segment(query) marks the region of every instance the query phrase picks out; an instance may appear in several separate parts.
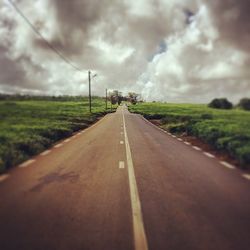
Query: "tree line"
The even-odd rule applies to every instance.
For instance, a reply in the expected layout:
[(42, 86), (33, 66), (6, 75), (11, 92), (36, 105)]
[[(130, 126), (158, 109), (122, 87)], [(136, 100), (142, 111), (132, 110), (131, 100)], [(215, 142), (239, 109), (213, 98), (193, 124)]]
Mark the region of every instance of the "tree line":
[[(54, 96), (38, 95), (18, 94), (6, 94), (0, 93), (0, 101), (26, 101), (31, 100), (52, 101), (80, 101), (84, 100), (88, 98), (87, 96), (74, 96), (66, 95)], [(135, 104), (142, 101), (141, 95), (134, 92), (129, 92), (127, 96), (123, 96), (122, 93), (117, 90), (114, 90), (110, 92), (109, 93), (108, 99), (113, 105), (118, 104), (120, 105), (122, 101), (130, 102), (133, 104)], [(104, 97), (92, 96), (92, 98), (100, 98), (105, 99)]]
[[(208, 105), (208, 107), (212, 108), (221, 109), (232, 109), (234, 107), (233, 103), (232, 103), (226, 98), (214, 98)], [(242, 98), (239, 102), (235, 107), (242, 108), (240, 109), (246, 110), (250, 110), (250, 98)]]
[(122, 101), (130, 102), (130, 103), (134, 105), (138, 103), (138, 102), (142, 102), (142, 100), (141, 95), (134, 92), (129, 92), (127, 96), (123, 96), (122, 93), (117, 90), (113, 90), (113, 91), (109, 93), (109, 99), (113, 105), (117, 104), (120, 105)]

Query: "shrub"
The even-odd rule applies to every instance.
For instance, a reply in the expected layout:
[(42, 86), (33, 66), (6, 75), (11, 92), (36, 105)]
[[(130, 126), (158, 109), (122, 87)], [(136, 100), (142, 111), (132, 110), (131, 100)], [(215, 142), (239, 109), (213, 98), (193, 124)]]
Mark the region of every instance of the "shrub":
[(216, 143), (216, 147), (217, 149), (226, 151), (228, 149), (228, 145), (233, 139), (233, 137), (231, 136), (225, 136), (227, 137), (222, 137), (218, 139)]
[(231, 102), (230, 102), (225, 98), (215, 98), (217, 99), (213, 99), (208, 105), (208, 107), (212, 108), (223, 109), (232, 109), (233, 106)]
[(179, 122), (179, 121), (178, 117), (177, 117), (173, 115), (166, 115), (168, 116), (164, 116), (161, 120), (161, 123), (165, 124), (170, 123), (175, 123)]
[(146, 114), (143, 116), (147, 119), (152, 120), (158, 120), (163, 118), (165, 116), (162, 114)]
[(186, 132), (186, 124), (184, 123), (179, 123), (177, 124), (171, 124), (168, 126), (168, 130), (172, 133), (181, 133)]
[(236, 150), (236, 153), (237, 157), (242, 165), (246, 167), (250, 165), (250, 145), (246, 145), (242, 147), (241, 147)]
[(199, 131), (200, 133), (199, 135), (201, 139), (202, 139), (206, 142), (212, 144), (210, 145), (216, 146), (217, 140), (222, 137), (224, 136), (224, 132), (216, 128), (212, 127), (209, 127), (201, 131)]
[(183, 115), (165, 115), (167, 116), (163, 116), (163, 118), (161, 120), (162, 123), (179, 123), (179, 122), (181, 123), (188, 122), (192, 120), (192, 117), (191, 116)]
[(208, 114), (206, 113), (201, 115), (201, 119), (209, 119), (209, 120), (213, 119), (213, 115), (212, 114)]
[(242, 98), (239, 103), (238, 106), (243, 109), (246, 110), (250, 110), (250, 98)]
[(3, 171), (4, 172), (5, 169), (4, 166), (5, 168), (3, 160), (0, 158), (0, 175)]

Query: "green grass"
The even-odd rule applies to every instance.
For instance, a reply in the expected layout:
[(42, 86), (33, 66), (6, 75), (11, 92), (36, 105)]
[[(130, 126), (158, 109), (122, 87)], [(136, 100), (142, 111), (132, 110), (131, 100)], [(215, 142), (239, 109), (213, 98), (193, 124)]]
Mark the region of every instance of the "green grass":
[(212, 145), (215, 149), (220, 150), (229, 154), (234, 158), (238, 160), (242, 167), (250, 167), (250, 112), (238, 109), (228, 110), (220, 110), (209, 108), (205, 105), (189, 104), (174, 104), (152, 103), (141, 103), (143, 104), (132, 105), (129, 107), (130, 111), (142, 114), (149, 119), (160, 119), (163, 127), (173, 133), (184, 133), (198, 137), (203, 141)]
[(85, 128), (95, 121), (101, 116), (105, 114), (105, 101), (101, 98), (93, 97), (92, 110), (92, 114), (89, 113), (87, 98), (68, 98), (56, 98), (54, 101), (50, 98), (39, 99), (37, 98), (29, 98), (29, 100), (4, 100), (0, 101), (0, 173), (11, 167), (18, 164), (34, 155), (39, 153), (52, 145), (57, 141), (70, 135), (76, 131)]

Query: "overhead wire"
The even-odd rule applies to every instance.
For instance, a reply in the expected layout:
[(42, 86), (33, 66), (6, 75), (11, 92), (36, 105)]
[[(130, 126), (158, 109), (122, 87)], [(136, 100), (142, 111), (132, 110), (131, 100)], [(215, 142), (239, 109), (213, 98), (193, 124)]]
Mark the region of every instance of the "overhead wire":
[(7, 0), (15, 10), (25, 21), (30, 27), (37, 36), (39, 36), (52, 51), (57, 54), (57, 56), (61, 58), (65, 63), (69, 65), (77, 71), (83, 72), (83, 70), (76, 66), (71, 60), (66, 57), (56, 48), (43, 36), (41, 32), (39, 32), (35, 26), (32, 23), (21, 10), (12, 0)]

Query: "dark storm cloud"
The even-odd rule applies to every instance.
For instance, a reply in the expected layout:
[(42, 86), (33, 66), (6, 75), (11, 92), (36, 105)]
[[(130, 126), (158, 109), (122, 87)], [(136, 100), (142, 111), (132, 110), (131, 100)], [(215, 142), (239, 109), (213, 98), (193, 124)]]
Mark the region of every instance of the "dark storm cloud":
[(6, 47), (0, 46), (0, 67), (1, 71), (0, 76), (0, 82), (3, 83), (15, 83), (13, 84), (22, 83), (25, 79), (26, 74), (25, 71), (14, 61), (13, 61), (7, 57), (6, 52), (7, 51)]
[[(56, 0), (52, 1), (48, 1), (47, 4), (49, 9), (55, 20), (53, 29), (54, 31), (50, 42), (55, 48), (63, 50), (64, 54), (69, 55), (78, 55), (84, 51), (90, 38), (90, 32), (95, 25), (102, 21), (108, 15), (112, 20), (112, 16), (115, 16), (115, 13), (121, 13), (116, 9), (122, 5), (120, 4), (114, 4), (117, 2), (113, 0), (103, 0), (105, 1), (94, 0), (90, 1), (86, 0), (70, 0), (72, 1), (64, 0)], [(45, 49), (49, 49), (47, 45), (44, 41), (40, 39), (35, 39), (35, 45), (39, 46)]]
[[(106, 0), (102, 1), (96, 0), (74, 0), (70, 1), (66, 0), (47, 1), (50, 14), (54, 16), (55, 19), (52, 36), (49, 40), (54, 47), (62, 50), (66, 55), (78, 55), (83, 52), (89, 50), (89, 42), (93, 37), (93, 31), (98, 32), (95, 35), (97, 39), (100, 38), (110, 43), (120, 43), (126, 46), (137, 46), (150, 56), (158, 47), (158, 45), (173, 29), (172, 24), (178, 20), (178, 18), (183, 19), (179, 23), (185, 23), (185, 15), (181, 8), (183, 5), (177, 6), (173, 9), (173, 3), (166, 7), (161, 1), (147, 1), (150, 7), (150, 14), (144, 13), (143, 4), (140, 14), (131, 12), (132, 1), (125, 1)], [(35, 45), (44, 49), (48, 49), (47, 44), (42, 40), (36, 38), (34, 42)]]
[[(29, 90), (34, 90), (38, 89), (38, 90), (42, 91), (46, 90), (45, 84), (40, 84), (38, 77), (43, 73), (44, 75), (44, 70), (38, 65), (33, 64), (33, 63), (29, 57), (23, 55), (18, 58), (13, 59), (9, 57), (6, 52), (7, 48), (0, 45), (0, 67), (1, 71), (0, 76), (0, 83), (5, 87), (1, 88), (0, 85), (0, 92), (3, 89), (6, 89), (8, 93), (15, 93), (24, 89), (28, 91)], [(28, 72), (32, 72), (29, 76)], [(37, 73), (39, 71), (39, 76)], [(30, 78), (32, 75), (32, 79)]]
[(221, 34), (221, 38), (232, 45), (249, 52), (250, 50), (250, 0), (222, 0), (220, 1), (206, 1), (206, 4), (210, 7), (213, 17), (215, 21), (215, 24)]

